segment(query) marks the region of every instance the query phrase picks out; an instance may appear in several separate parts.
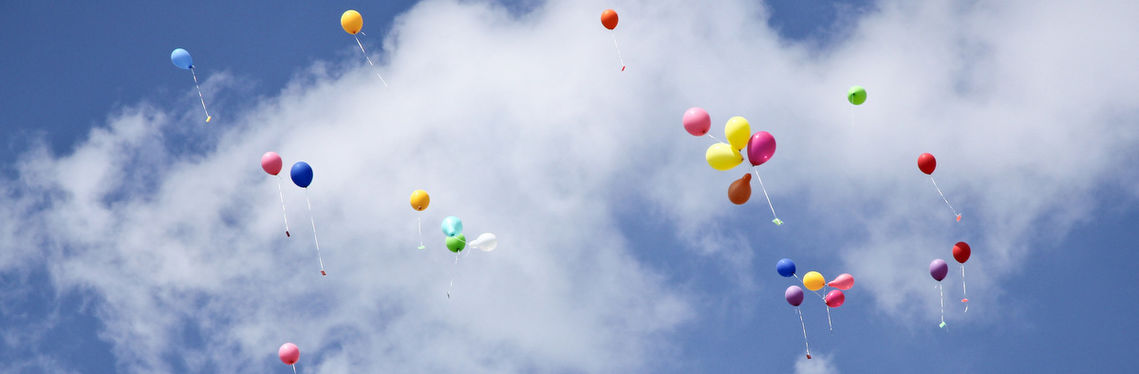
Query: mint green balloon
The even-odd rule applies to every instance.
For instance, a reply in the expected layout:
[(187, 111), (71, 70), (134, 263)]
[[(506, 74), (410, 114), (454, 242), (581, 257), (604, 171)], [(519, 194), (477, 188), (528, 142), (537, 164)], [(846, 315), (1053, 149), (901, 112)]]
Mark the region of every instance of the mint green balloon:
[(445, 243), (447, 248), (451, 251), (457, 253), (461, 252), (465, 248), (466, 244), (466, 239), (463, 233), (455, 236), (447, 237)]
[(860, 105), (864, 103), (867, 98), (867, 94), (866, 90), (862, 87), (857, 85), (850, 88), (848, 92), (848, 100), (851, 104), (856, 105)]

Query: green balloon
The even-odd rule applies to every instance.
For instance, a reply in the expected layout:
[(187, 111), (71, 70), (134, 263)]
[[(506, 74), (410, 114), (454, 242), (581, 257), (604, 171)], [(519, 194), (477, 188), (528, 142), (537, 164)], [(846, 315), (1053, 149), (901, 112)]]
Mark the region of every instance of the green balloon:
[(850, 88), (848, 92), (848, 100), (851, 104), (856, 105), (860, 105), (864, 103), (867, 98), (867, 94), (866, 90), (862, 87), (857, 85)]
[(445, 242), (448, 249), (453, 252), (458, 253), (464, 249), (466, 245), (466, 239), (464, 235), (460, 234), (456, 236), (447, 237)]

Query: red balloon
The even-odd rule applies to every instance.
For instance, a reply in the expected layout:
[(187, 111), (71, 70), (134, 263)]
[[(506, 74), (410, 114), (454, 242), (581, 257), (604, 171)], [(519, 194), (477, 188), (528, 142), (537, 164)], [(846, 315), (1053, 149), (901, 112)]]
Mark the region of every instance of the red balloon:
[(836, 308), (844, 304), (845, 296), (842, 291), (838, 290), (832, 290), (824, 298), (826, 305), (833, 308)]
[(936, 160), (932, 154), (928, 153), (924, 153), (919, 156), (917, 163), (920, 170), (927, 175), (931, 175), (934, 171), (936, 167)]
[(963, 264), (968, 260), (971, 254), (971, 249), (969, 245), (965, 242), (957, 242), (954, 246), (952, 250), (952, 254), (956, 261)]
[(618, 23), (618, 16), (616, 12), (612, 9), (607, 9), (603, 11), (601, 17), (601, 21), (604, 27), (611, 30), (615, 29)]

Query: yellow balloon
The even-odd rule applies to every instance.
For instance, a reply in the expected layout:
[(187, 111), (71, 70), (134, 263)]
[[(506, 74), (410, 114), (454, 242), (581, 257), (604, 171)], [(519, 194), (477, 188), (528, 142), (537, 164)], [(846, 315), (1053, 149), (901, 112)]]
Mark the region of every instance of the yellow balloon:
[(812, 291), (816, 291), (822, 288), (826, 283), (824, 278), (819, 272), (815, 271), (810, 271), (804, 275), (802, 280), (805, 287)]
[(410, 199), (410, 203), (413, 209), (417, 211), (423, 211), (428, 207), (430, 200), (429, 196), (427, 192), (423, 190), (415, 190), (411, 195)]
[(739, 150), (743, 149), (748, 143), (750, 135), (750, 126), (748, 122), (745, 118), (738, 116), (730, 118), (725, 126), (725, 135), (731, 145), (732, 149)]
[(733, 150), (730, 145), (723, 143), (716, 143), (709, 147), (706, 153), (706, 160), (710, 166), (718, 170), (729, 170), (740, 164), (744, 160), (739, 151)]
[(354, 35), (362, 29), (362, 23), (363, 23), (361, 14), (355, 10), (347, 10), (342, 14), (341, 21), (342, 28), (348, 33)]

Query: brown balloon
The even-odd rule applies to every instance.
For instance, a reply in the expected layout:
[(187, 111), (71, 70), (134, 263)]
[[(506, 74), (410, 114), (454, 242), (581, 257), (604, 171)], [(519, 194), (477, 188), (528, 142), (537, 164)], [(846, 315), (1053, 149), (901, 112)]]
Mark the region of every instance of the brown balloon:
[(735, 204), (740, 205), (745, 204), (749, 199), (752, 191), (750, 185), (751, 175), (749, 172), (739, 179), (731, 183), (728, 192), (729, 200)]

